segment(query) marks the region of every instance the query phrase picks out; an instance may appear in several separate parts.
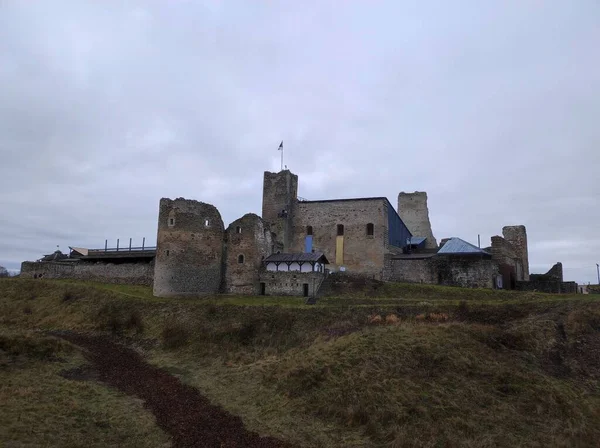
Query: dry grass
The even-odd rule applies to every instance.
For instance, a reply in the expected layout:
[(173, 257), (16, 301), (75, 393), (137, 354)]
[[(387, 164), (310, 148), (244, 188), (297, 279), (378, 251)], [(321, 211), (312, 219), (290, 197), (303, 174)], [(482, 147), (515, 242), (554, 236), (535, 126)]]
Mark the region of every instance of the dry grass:
[[(44, 281), (0, 280), (0, 327), (13, 331), (64, 329), (108, 333), (144, 348), (151, 362), (169, 369), (230, 411), (241, 416), (250, 429), (280, 437), (300, 446), (388, 446), (595, 446), (599, 439), (600, 303), (585, 296), (574, 297), (391, 284), (378, 287), (381, 297), (357, 293), (348, 297), (329, 297), (310, 307), (300, 300), (285, 298), (279, 306), (276, 298), (216, 297), (177, 300), (152, 298), (148, 288)], [(10, 390), (23, 401), (31, 394), (31, 384), (15, 384)], [(43, 356), (31, 362), (49, 363)]]
[(170, 447), (169, 439), (155, 424), (153, 416), (144, 409), (140, 401), (120, 394), (97, 383), (67, 380), (61, 376), (61, 371), (81, 364), (83, 360), (71, 346), (63, 341), (37, 333), (10, 331), (0, 328), (0, 420), (0, 446), (13, 447), (105, 447), (109, 446), (130, 447)]

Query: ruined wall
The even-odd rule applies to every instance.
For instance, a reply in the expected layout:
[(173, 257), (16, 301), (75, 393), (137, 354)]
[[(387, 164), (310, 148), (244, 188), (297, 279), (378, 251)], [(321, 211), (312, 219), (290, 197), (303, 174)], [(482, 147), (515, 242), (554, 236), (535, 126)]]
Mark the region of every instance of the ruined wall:
[(173, 200), (164, 198), (160, 200), (154, 282), (154, 296), (167, 297), (213, 293), (219, 292), (221, 281), (224, 226), (219, 212), (213, 205), (181, 198)]
[(504, 237), (514, 248), (516, 255), (520, 260), (523, 271), (522, 275), (523, 276), (517, 279), (526, 281), (529, 280), (529, 271), (528, 252), (527, 235), (525, 225), (518, 225), (516, 226), (507, 226), (503, 227), (502, 232)]
[(524, 277), (524, 273), (521, 259), (518, 256), (513, 245), (502, 237), (498, 236), (494, 236), (491, 238), (492, 244), (491, 249), (492, 259), (498, 264), (503, 280), (503, 289), (514, 289), (516, 286), (515, 281), (522, 281)]
[[(244, 294), (259, 294), (259, 273), (262, 264), (262, 260), (272, 253), (273, 245), (272, 235), (268, 224), (261, 218), (254, 214), (246, 214), (241, 218), (231, 223), (226, 232), (225, 269), (225, 291), (229, 293)], [(244, 258), (240, 264), (240, 256)]]
[(418, 192), (410, 193), (400, 192), (398, 198), (398, 213), (401, 219), (411, 232), (413, 236), (417, 236), (426, 237), (425, 248), (437, 248), (437, 243), (432, 231), (427, 204), (427, 192)]
[[(283, 247), (283, 252), (288, 252), (292, 241), (292, 219), (297, 201), (298, 181), (298, 176), (292, 173), (288, 169), (278, 173), (264, 172), (263, 189), (262, 218), (270, 224), (271, 230), (276, 235), (276, 239)], [(283, 210), (286, 212), (287, 216), (281, 216)]]
[(386, 280), (402, 282), (436, 284), (451, 286), (493, 288), (495, 278), (498, 274), (498, 266), (490, 258), (445, 256), (436, 256), (428, 258), (404, 258), (390, 256), (386, 258)]
[(547, 272), (544, 274), (530, 274), (530, 281), (554, 281), (563, 282), (563, 270), (562, 263), (558, 262)]
[(574, 294), (578, 292), (577, 282), (563, 282), (555, 280), (530, 280), (528, 281), (520, 281), (516, 282), (516, 289), (523, 291), (532, 291), (544, 293), (565, 294)]
[(20, 277), (25, 278), (66, 279), (75, 279), (120, 284), (131, 284), (151, 286), (153, 282), (154, 268), (154, 263), (121, 263), (117, 264), (105, 263), (69, 262), (23, 262), (21, 266), (21, 272)]
[[(388, 232), (387, 201), (383, 199), (358, 199), (356, 200), (345, 200), (298, 202), (294, 216), (293, 242), (291, 248), (293, 252), (305, 252), (305, 241), (308, 226), (312, 226), (312, 249), (317, 252), (323, 252), (330, 263), (328, 269), (337, 270), (342, 266), (349, 272), (358, 272), (381, 279), (384, 265), (384, 256), (389, 236)], [(344, 236), (338, 237), (338, 223), (344, 226)], [(373, 224), (373, 235), (368, 235), (367, 224)]]
[(437, 284), (438, 280), (434, 262), (433, 264), (430, 258), (395, 258), (389, 255), (386, 260), (384, 279), (387, 281), (414, 283)]
[(308, 284), (308, 295), (313, 296), (318, 290), (321, 283), (326, 276), (322, 273), (276, 272), (270, 272), (262, 271), (260, 277), (260, 282), (265, 284), (265, 295), (285, 295), (304, 296), (304, 284)]

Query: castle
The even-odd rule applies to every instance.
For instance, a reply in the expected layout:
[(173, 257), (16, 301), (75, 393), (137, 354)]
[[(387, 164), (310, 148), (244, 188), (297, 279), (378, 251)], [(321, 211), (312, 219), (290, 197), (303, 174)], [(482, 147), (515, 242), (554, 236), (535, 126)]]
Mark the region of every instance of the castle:
[(315, 295), (327, 272), (347, 272), (375, 279), (480, 287), (514, 287), (517, 281), (527, 281), (529, 276), (526, 230), (524, 226), (504, 227), (502, 237), (493, 237), (491, 249), (484, 250), (456, 238), (445, 240), (438, 246), (429, 221), (426, 192), (399, 193), (397, 211), (385, 197), (308, 201), (298, 197), (298, 176), (286, 169), (277, 173), (265, 172), (263, 183), (262, 217), (249, 213), (225, 228), (218, 210), (210, 204), (184, 199), (161, 199), (160, 203), (154, 281), (154, 295), (163, 297), (214, 293)]
[(502, 227), (502, 236), (493, 236), (489, 247), (480, 248), (458, 238), (444, 238), (438, 243), (432, 231), (427, 204), (427, 194), (423, 192), (399, 193), (396, 208), (384, 197), (308, 201), (298, 197), (298, 176), (285, 169), (277, 173), (265, 172), (263, 182), (262, 215), (246, 214), (225, 227), (218, 209), (210, 204), (181, 198), (160, 200), (158, 218), (157, 246), (153, 247), (130, 248), (102, 249), (73, 248), (67, 258), (50, 255), (36, 262), (23, 262), (21, 276), (39, 278), (75, 278), (122, 283), (153, 285), (154, 295), (161, 297), (193, 296), (219, 293), (315, 296), (329, 273), (346, 273), (383, 281), (411, 282), (469, 287), (542, 290), (548, 292), (576, 292), (575, 282), (563, 282), (561, 264), (557, 264), (546, 274), (530, 277), (526, 228), (522, 225)]

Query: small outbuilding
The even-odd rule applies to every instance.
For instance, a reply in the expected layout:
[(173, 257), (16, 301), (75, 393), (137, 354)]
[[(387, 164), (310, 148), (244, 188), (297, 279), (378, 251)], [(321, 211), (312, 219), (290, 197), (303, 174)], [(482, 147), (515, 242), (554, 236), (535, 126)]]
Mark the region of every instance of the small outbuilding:
[(330, 263), (322, 252), (310, 253), (285, 253), (273, 254), (267, 257), (263, 261), (263, 269), (260, 276), (260, 295), (291, 295), (309, 297), (314, 297), (326, 275), (326, 265)]

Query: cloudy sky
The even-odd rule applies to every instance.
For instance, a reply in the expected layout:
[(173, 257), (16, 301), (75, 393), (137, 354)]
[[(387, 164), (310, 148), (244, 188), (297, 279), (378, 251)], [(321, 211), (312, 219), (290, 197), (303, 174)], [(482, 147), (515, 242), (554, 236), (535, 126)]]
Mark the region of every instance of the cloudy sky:
[(188, 197), (217, 205), (226, 225), (248, 211), (260, 214), (263, 170), (279, 170), (278, 142), (284, 140), (286, 165), (300, 176), (299, 195), (309, 199), (386, 196), (396, 205), (399, 191), (426, 190), (435, 237), (457, 236), (475, 243), (480, 233), (485, 244), (506, 225), (527, 225), (531, 272), (543, 272), (562, 260), (567, 280), (596, 282), (596, 263), (600, 263), (600, 59), (600, 3), (596, 0), (553, 2), (513, 0), (498, 2), (304, 1), (45, 1), (1, 0), (0, 11), (0, 265), (18, 270), (20, 263), (68, 246), (103, 247), (104, 239), (155, 243), (158, 201), (162, 197)]

